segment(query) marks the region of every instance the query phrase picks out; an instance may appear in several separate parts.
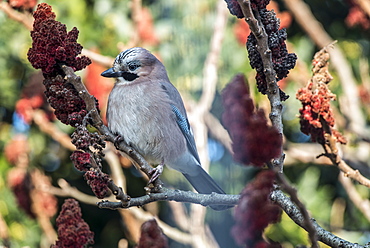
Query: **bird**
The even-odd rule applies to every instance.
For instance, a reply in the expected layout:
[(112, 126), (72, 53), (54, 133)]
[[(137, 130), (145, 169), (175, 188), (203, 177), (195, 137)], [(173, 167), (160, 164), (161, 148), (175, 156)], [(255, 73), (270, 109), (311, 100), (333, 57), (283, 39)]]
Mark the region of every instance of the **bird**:
[[(149, 51), (140, 47), (134, 47), (121, 52), (115, 59), (113, 67), (102, 72), (101, 76), (115, 79), (115, 84), (109, 95), (107, 109), (107, 120), (110, 131), (121, 138), (129, 145), (144, 157), (149, 163), (157, 166), (150, 182), (154, 181), (162, 172), (165, 165), (182, 173), (198, 193), (207, 194), (214, 192), (220, 194), (225, 194), (225, 192), (202, 167), (200, 161), (194, 138), (180, 93), (170, 81), (165, 66)], [(230, 207), (226, 205), (210, 205), (213, 210), (224, 210)]]

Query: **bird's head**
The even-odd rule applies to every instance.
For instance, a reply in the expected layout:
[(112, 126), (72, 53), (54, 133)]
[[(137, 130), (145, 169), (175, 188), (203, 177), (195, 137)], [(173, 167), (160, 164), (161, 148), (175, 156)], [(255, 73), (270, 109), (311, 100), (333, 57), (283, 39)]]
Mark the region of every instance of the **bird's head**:
[(134, 82), (140, 79), (146, 79), (147, 76), (149, 80), (157, 78), (162, 79), (167, 78), (167, 74), (165, 69), (162, 63), (151, 53), (147, 50), (143, 48), (139, 47), (135, 47), (126, 50), (120, 53), (116, 58), (113, 64), (113, 67), (101, 73), (101, 76), (106, 77), (111, 77), (116, 78), (116, 83), (129, 84)]

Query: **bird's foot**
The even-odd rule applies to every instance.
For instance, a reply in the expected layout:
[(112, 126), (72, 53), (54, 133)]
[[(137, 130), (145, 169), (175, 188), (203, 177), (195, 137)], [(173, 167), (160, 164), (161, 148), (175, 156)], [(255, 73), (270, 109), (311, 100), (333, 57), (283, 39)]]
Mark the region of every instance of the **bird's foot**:
[(160, 164), (155, 168), (151, 171), (151, 177), (149, 181), (149, 184), (152, 183), (157, 180), (162, 173), (163, 171), (164, 166), (162, 162), (161, 164)]
[(114, 139), (113, 144), (114, 142), (115, 147), (118, 147), (121, 141), (124, 141), (124, 139), (121, 135), (117, 135)]

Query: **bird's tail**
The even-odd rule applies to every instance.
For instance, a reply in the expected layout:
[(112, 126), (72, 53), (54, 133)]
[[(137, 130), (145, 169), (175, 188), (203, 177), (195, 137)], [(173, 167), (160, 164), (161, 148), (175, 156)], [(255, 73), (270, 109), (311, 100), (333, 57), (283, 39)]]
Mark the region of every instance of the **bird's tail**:
[[(188, 180), (198, 193), (205, 194), (210, 194), (213, 192), (220, 194), (226, 194), (223, 190), (212, 178), (203, 168), (199, 166), (198, 174), (194, 176), (183, 173), (183, 174), (186, 178)], [(234, 206), (222, 205), (210, 205), (210, 206), (213, 210), (220, 211), (233, 207)]]

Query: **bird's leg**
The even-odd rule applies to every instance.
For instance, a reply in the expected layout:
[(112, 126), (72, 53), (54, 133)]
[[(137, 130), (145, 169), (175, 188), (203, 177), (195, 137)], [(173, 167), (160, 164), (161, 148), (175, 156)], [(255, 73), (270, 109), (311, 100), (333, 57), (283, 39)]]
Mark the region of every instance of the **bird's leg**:
[(154, 167), (151, 173), (151, 177), (149, 181), (149, 184), (152, 183), (159, 178), (160, 175), (162, 174), (164, 166), (164, 162), (162, 159), (162, 161), (155, 169)]

